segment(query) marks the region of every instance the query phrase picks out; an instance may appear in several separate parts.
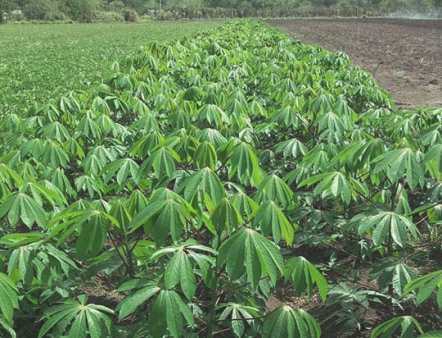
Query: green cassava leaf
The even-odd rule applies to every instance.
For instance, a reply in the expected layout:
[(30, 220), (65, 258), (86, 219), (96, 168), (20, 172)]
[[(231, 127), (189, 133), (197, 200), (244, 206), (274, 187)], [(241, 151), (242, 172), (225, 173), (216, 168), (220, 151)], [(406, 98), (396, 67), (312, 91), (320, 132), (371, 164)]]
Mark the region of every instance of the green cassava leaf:
[(319, 338), (321, 335), (321, 331), (319, 325), (314, 318), (305, 311), (301, 309), (294, 310), (289, 305), (282, 305), (274, 310), (265, 317), (263, 329), (263, 337), (282, 338)]
[(328, 290), (328, 284), (326, 280), (316, 267), (311, 263), (303, 257), (291, 257), (287, 262), (285, 266), (285, 270), (284, 275), (286, 280), (290, 280), (295, 290), (300, 294), (306, 292), (310, 298), (313, 293), (314, 285), (318, 288), (321, 299), (325, 301), (327, 296)]
[(297, 227), (295, 224), (290, 223), (280, 208), (276, 204), (275, 202), (271, 201), (261, 205), (256, 214), (254, 221), (254, 225), (258, 226), (258, 224), (266, 235), (272, 235), (275, 242), (279, 242), (282, 238), (286, 241), (288, 245), (292, 245), (294, 238), (294, 233)]
[(232, 279), (237, 279), (244, 275), (253, 288), (257, 287), (259, 281), (263, 278), (268, 277), (273, 285), (283, 273), (283, 264), (282, 257), (277, 246), (273, 243), (252, 229), (241, 228), (221, 244), (217, 261), (218, 266), (225, 266), (227, 272)]
[(414, 337), (416, 333), (424, 333), (419, 323), (413, 317), (409, 316), (401, 316), (399, 317), (395, 317), (382, 323), (374, 328), (371, 333), (370, 338), (384, 338), (396, 336), (401, 338)]
[(373, 242), (377, 245), (386, 243), (391, 235), (392, 241), (401, 247), (405, 245), (408, 239), (417, 239), (419, 235), (419, 232), (414, 223), (406, 217), (393, 212), (385, 211), (381, 211), (375, 215), (364, 217), (359, 224), (359, 233), (363, 234), (371, 230)]

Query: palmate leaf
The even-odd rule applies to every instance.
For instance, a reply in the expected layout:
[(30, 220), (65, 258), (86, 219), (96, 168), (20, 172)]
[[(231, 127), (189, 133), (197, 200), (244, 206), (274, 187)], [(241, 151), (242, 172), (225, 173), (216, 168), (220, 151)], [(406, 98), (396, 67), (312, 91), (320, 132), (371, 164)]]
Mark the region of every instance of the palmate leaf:
[(221, 232), (225, 231), (229, 234), (233, 229), (237, 228), (237, 226), (243, 222), (241, 216), (236, 208), (227, 198), (223, 198), (216, 206), (211, 216), (211, 219), (215, 226), (218, 233), (223, 233)]
[(217, 175), (211, 169), (207, 168), (203, 168), (189, 177), (184, 180), (183, 184), (184, 194), (184, 198), (194, 206), (197, 204), (197, 200), (204, 203), (207, 209), (206, 197), (210, 198), (211, 202), (214, 204), (218, 204), (225, 195), (225, 190), (223, 184)]
[(415, 151), (410, 148), (401, 148), (403, 149), (398, 149), (387, 152), (378, 157), (377, 161), (379, 161), (375, 168), (374, 173), (378, 173), (381, 171), (385, 171), (388, 177), (392, 182), (396, 182), (400, 179), (405, 176), (407, 184), (413, 189), (418, 186), (422, 186), (424, 181), (424, 177), (423, 154), (418, 151)]
[(44, 136), (49, 139), (53, 139), (56, 140), (61, 143), (66, 141), (70, 139), (70, 135), (68, 131), (64, 125), (57, 121), (54, 121), (45, 126), (42, 131)]
[(69, 157), (68, 155), (57, 141), (50, 140), (46, 140), (42, 146), (42, 151), (39, 158), (42, 163), (47, 165), (53, 168), (62, 167), (66, 167), (69, 161)]
[(245, 219), (250, 220), (254, 217), (258, 209), (258, 204), (250, 197), (244, 192), (240, 189), (238, 192), (234, 194), (232, 198), (232, 202), (235, 207), (239, 212)]
[(13, 320), (13, 314), (14, 310), (19, 308), (18, 301), (18, 291), (15, 285), (8, 276), (3, 273), (0, 273), (0, 308), (1, 314), (5, 321), (9, 326), (12, 326)]
[(404, 293), (408, 294), (413, 291), (417, 291), (416, 300), (418, 304), (421, 304), (430, 298), (436, 290), (436, 299), (439, 309), (442, 310), (442, 270), (438, 270), (412, 280), (405, 286)]
[(291, 205), (294, 201), (294, 195), (292, 191), (288, 185), (280, 178), (276, 175), (271, 175), (264, 178), (258, 188), (256, 199), (258, 203), (265, 203), (269, 201), (273, 201), (277, 204), (282, 208), (286, 208)]
[(308, 173), (311, 177), (311, 171), (315, 172), (325, 170), (329, 166), (330, 162), (329, 154), (327, 152), (323, 144), (318, 144), (311, 149), (307, 152), (302, 160), (301, 165), (306, 168), (310, 169)]
[(322, 300), (325, 301), (328, 291), (328, 285), (327, 281), (324, 277), (315, 266), (303, 257), (291, 257), (287, 262), (285, 266), (285, 270), (284, 274), (286, 281), (290, 280), (293, 284), (293, 287), (299, 295), (305, 291), (310, 298), (313, 293), (313, 289), (315, 284), (319, 291), (319, 294)]
[(105, 187), (102, 181), (98, 178), (94, 176), (84, 175), (80, 176), (75, 179), (75, 185), (77, 192), (83, 191), (88, 193), (89, 197), (93, 198), (97, 196), (101, 197), (102, 194), (105, 188)]
[(190, 300), (195, 293), (196, 289), (196, 279), (192, 267), (191, 263), (185, 252), (182, 250), (178, 250), (173, 256), (169, 262), (164, 273), (164, 277), (165, 287), (168, 289), (172, 289), (179, 283), (185, 297)]
[(295, 138), (293, 138), (286, 141), (279, 143), (275, 146), (275, 151), (278, 153), (282, 153), (285, 158), (289, 158), (296, 159), (301, 157), (305, 155), (307, 151), (306, 147), (302, 142)]
[(267, 315), (264, 321), (263, 332), (263, 338), (319, 338), (321, 335), (321, 331), (319, 325), (313, 317), (305, 311), (301, 309), (293, 309), (287, 305), (282, 305)]
[(194, 212), (193, 208), (180, 196), (174, 192), (164, 188), (154, 191), (147, 207), (134, 217), (130, 227), (132, 232), (144, 225), (145, 227), (145, 231), (153, 237), (158, 243), (163, 243), (170, 233), (171, 238), (175, 241), (179, 240), (186, 226)]
[(398, 296), (402, 296), (405, 287), (407, 283), (411, 281), (415, 274), (415, 272), (407, 265), (403, 262), (389, 259), (387, 259), (383, 262), (372, 271), (373, 276), (377, 279), (378, 284), (380, 288), (385, 288), (391, 285)]
[(49, 228), (51, 237), (55, 237), (59, 236), (59, 243), (63, 241), (76, 232), (80, 232), (75, 244), (77, 255), (81, 258), (90, 258), (98, 255), (103, 248), (105, 242), (107, 231), (112, 226), (118, 224), (118, 221), (109, 214), (102, 210), (97, 209), (93, 206), (77, 206), (77, 209), (66, 209), (60, 212), (53, 217)]
[(65, 192), (67, 194), (72, 197), (76, 196), (76, 192), (73, 188), (69, 179), (66, 175), (63, 169), (58, 168), (53, 171), (52, 170), (51, 179), (51, 183), (61, 191)]
[(301, 113), (302, 109), (298, 103), (295, 107), (287, 106), (284, 107), (275, 114), (272, 118), (272, 120), (286, 127), (291, 127), (297, 129), (304, 128), (308, 126), (308, 122)]
[(35, 224), (42, 228), (46, 228), (46, 221), (47, 217), (46, 213), (40, 204), (37, 203), (35, 199), (26, 194), (22, 192), (18, 192), (13, 194), (6, 198), (0, 206), (0, 219), (7, 215), (7, 218), (10, 225), (15, 226), (18, 224), (19, 220), (23, 222), (30, 229)]
[(127, 209), (129, 213), (132, 218), (137, 214), (141, 212), (148, 204), (148, 200), (146, 196), (144, 195), (142, 191), (138, 190), (134, 190), (130, 195), (128, 200), (127, 201)]
[(182, 337), (185, 332), (185, 325), (189, 326), (193, 326), (193, 316), (190, 309), (182, 300), (178, 293), (172, 290), (161, 290), (154, 302), (151, 309), (148, 325), (149, 325), (149, 330), (154, 338), (160, 338), (169, 335), (175, 338)]
[(229, 177), (231, 178), (235, 177), (240, 183), (245, 184), (251, 184), (256, 185), (260, 183), (261, 177), (261, 170), (258, 159), (252, 147), (247, 143), (243, 142), (239, 142), (233, 149), (228, 165), (229, 171)]
[(216, 129), (207, 128), (199, 131), (199, 140), (203, 142), (205, 141), (213, 145), (214, 145), (215, 149), (217, 149), (221, 147), (227, 143), (227, 140), (220, 131)]
[(419, 232), (415, 224), (411, 220), (404, 216), (390, 211), (380, 211), (379, 213), (371, 216), (363, 217), (359, 224), (359, 234), (363, 234), (369, 231), (372, 231), (372, 238), (375, 245), (385, 244), (389, 240), (389, 236), (391, 236), (392, 241), (401, 247), (405, 245), (408, 239), (417, 239), (419, 236)]
[(229, 303), (220, 306), (225, 308), (219, 317), (219, 321), (229, 321), (233, 332), (237, 337), (243, 337), (246, 327), (246, 325), (250, 326), (255, 324), (255, 318), (259, 316), (259, 309), (255, 307), (241, 304), (233, 303)]
[(417, 320), (410, 316), (401, 316), (399, 317), (395, 317), (391, 319), (386, 321), (375, 327), (371, 333), (370, 338), (388, 338), (393, 337), (408, 338), (412, 338), (416, 337), (416, 333), (424, 333), (420, 325)]
[(442, 178), (442, 142), (431, 147), (425, 155), (424, 160), (424, 164), (425, 162), (426, 166), (434, 178), (441, 180)]
[(130, 225), (132, 218), (125, 203), (126, 201), (122, 199), (120, 199), (112, 201), (111, 206), (110, 215), (115, 219), (116, 223), (116, 227), (125, 235), (128, 233)]
[(198, 121), (210, 127), (214, 127), (219, 129), (228, 124), (229, 124), (230, 120), (228, 116), (222, 109), (217, 106), (213, 104), (209, 104), (202, 107), (198, 115)]
[(88, 155), (82, 162), (82, 168), (83, 166), (85, 174), (98, 175), (103, 170), (106, 164), (106, 161), (103, 161), (100, 157), (95, 154), (88, 154)]
[(109, 180), (110, 178), (115, 176), (117, 182), (120, 186), (126, 183), (127, 180), (130, 176), (137, 184), (137, 181), (139, 166), (135, 161), (129, 158), (117, 160), (107, 165), (105, 169), (106, 175), (106, 180)]
[(328, 92), (324, 90), (321, 90), (315, 98), (310, 102), (309, 109), (317, 113), (321, 114), (325, 114), (333, 110), (335, 98)]
[(132, 145), (129, 151), (130, 154), (138, 157), (143, 158), (150, 156), (153, 151), (161, 144), (164, 142), (164, 136), (160, 132), (156, 131), (152, 131), (143, 136), (137, 141)]
[(108, 163), (113, 161), (117, 158), (117, 154), (115, 150), (115, 148), (107, 147), (103, 145), (99, 145), (94, 147), (89, 151), (88, 156), (96, 156), (102, 165), (106, 165)]
[(77, 240), (76, 245), (76, 250), (78, 255), (83, 258), (93, 257), (99, 254), (103, 247), (105, 242), (107, 229), (109, 221), (108, 217), (105, 216), (104, 213), (97, 212), (95, 213), (91, 213), (90, 217), (84, 222), (81, 225), (80, 235)]
[(43, 338), (50, 332), (58, 327), (62, 327), (65, 331), (60, 334), (67, 334), (69, 338), (84, 338), (88, 337), (93, 338), (102, 338), (110, 335), (112, 322), (108, 315), (112, 315), (113, 311), (105, 306), (92, 304), (87, 304), (87, 297), (83, 295), (78, 297), (78, 301), (70, 299), (63, 304), (51, 307), (44, 315), (45, 322), (39, 332), (38, 338)]
[[(40, 242), (27, 244), (23, 244), (32, 240), (43, 239), (43, 236), (26, 236), (23, 234), (11, 234), (3, 237), (1, 242), (12, 247), (17, 246), (17, 242), (22, 244), (11, 252), (8, 262), (8, 275), (16, 281), (22, 281), (27, 288), (36, 277), (39, 283), (45, 283), (44, 276), (50, 277), (52, 276), (56, 278), (63, 275), (68, 276), (70, 272), (78, 270), (76, 264), (63, 252), (49, 244), (44, 244)], [(50, 271), (59, 273), (56, 274), (46, 273)], [(20, 242), (20, 237), (24, 237)]]
[(169, 147), (163, 146), (156, 150), (152, 154), (143, 164), (140, 173), (141, 175), (146, 168), (153, 168), (154, 173), (156, 178), (160, 179), (164, 177), (170, 178), (175, 174), (176, 168), (176, 162), (180, 162), (180, 157), (174, 150)]
[(297, 227), (298, 226), (288, 221), (282, 210), (278, 206), (275, 202), (271, 201), (265, 203), (261, 205), (256, 214), (253, 224), (256, 226), (260, 226), (264, 233), (268, 235), (272, 235), (275, 242), (279, 242), (282, 238), (286, 241), (288, 245), (292, 245), (294, 238), (294, 233)]
[(245, 275), (247, 282), (254, 288), (258, 287), (258, 282), (263, 278), (268, 277), (273, 285), (274, 285), (283, 272), (283, 260), (277, 245), (252, 229), (245, 228), (241, 228), (223, 242), (219, 250), (217, 261), (218, 266), (225, 266), (227, 272), (232, 279), (238, 279)]
[(319, 133), (320, 131), (320, 138), (326, 139), (330, 142), (334, 142), (338, 143), (342, 140), (345, 132), (350, 129), (350, 123), (348, 119), (344, 116), (339, 116), (333, 112), (329, 111), (321, 116), (317, 122)]
[(145, 283), (141, 285), (139, 280), (130, 280), (122, 285), (119, 289), (120, 292), (130, 290), (135, 288), (139, 288), (130, 294), (126, 297), (119, 303), (117, 307), (119, 321), (123, 319), (135, 312), (137, 308), (148, 301), (161, 290), (158, 286), (151, 282)]
[(171, 289), (179, 285), (183, 293), (189, 301), (191, 300), (196, 290), (195, 264), (191, 263), (194, 262), (199, 267), (203, 276), (207, 273), (209, 267), (213, 265), (214, 261), (212, 256), (208, 256), (207, 254), (216, 255), (216, 251), (208, 247), (197, 244), (185, 244), (173, 247), (168, 247), (161, 249), (153, 254), (151, 258), (152, 261), (156, 261), (163, 256), (173, 254), (166, 266), (163, 277), (166, 289)]
[(85, 137), (86, 138), (91, 140), (100, 139), (102, 135), (102, 131), (101, 129), (96, 122), (95, 122), (90, 113), (87, 113), (80, 121), (76, 129), (76, 135)]
[(363, 141), (359, 141), (353, 142), (343, 147), (343, 149), (332, 159), (332, 164), (344, 165), (352, 170), (356, 170), (360, 168), (371, 164), (372, 160), (376, 158), (385, 152), (385, 143), (383, 140), (376, 138), (372, 138), (368, 139), (364, 139)]
[(299, 184), (299, 188), (312, 185), (317, 184), (314, 190), (314, 193), (323, 197), (327, 197), (329, 195), (339, 198), (348, 205), (352, 198), (352, 186), (350, 182), (345, 175), (338, 171), (334, 171), (313, 176), (305, 179)]
[(74, 158), (83, 159), (85, 155), (83, 148), (77, 140), (73, 137), (70, 138), (70, 139), (63, 143), (64, 148), (68, 154)]
[(200, 144), (196, 150), (194, 160), (199, 168), (203, 168), (207, 167), (213, 170), (216, 168), (217, 162), (217, 154), (215, 149), (213, 145), (206, 141)]
[(11, 190), (15, 187), (22, 186), (23, 182), (23, 181), (19, 174), (8, 166), (2, 163), (0, 163), (0, 186), (6, 186), (7, 190)]
[(43, 181), (37, 183), (29, 182), (24, 185), (22, 189), (23, 192), (29, 192), (33, 198), (39, 205), (43, 205), (44, 201), (45, 200), (53, 206), (63, 206), (67, 204), (65, 197), (61, 191), (49, 181)]

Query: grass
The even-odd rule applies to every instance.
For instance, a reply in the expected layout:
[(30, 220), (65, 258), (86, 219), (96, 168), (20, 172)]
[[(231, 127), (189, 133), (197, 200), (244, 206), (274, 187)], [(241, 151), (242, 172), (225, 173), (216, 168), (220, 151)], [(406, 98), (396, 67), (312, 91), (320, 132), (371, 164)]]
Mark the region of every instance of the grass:
[(0, 26), (0, 114), (15, 113), (21, 114), (35, 104), (44, 104), (51, 98), (56, 98), (71, 90), (82, 90), (106, 77), (111, 71), (111, 65), (115, 60), (119, 60), (148, 42), (155, 40), (175, 39), (214, 27), (218, 23), (206, 21), (196, 21), (194, 22), (154, 22), (135, 24), (114, 23), (108, 24), (18, 24)]

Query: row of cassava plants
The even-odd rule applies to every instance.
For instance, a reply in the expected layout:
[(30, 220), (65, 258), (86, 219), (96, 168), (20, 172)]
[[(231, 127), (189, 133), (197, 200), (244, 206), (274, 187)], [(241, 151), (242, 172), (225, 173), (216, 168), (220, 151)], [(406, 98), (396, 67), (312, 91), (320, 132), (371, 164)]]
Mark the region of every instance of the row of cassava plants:
[[(431, 257), (437, 252), (442, 216), (442, 172), (441, 111), (396, 112), (387, 94), (377, 86), (369, 74), (353, 66), (346, 55), (332, 53), (291, 40), (283, 34), (258, 22), (241, 21), (228, 23), (214, 31), (171, 43), (151, 43), (144, 51), (114, 67), (114, 77), (80, 97), (69, 95), (22, 116), (10, 114), (1, 119), (0, 201), (1, 235), (0, 312), (3, 331), (11, 336), (66, 337), (314, 337), (345, 336), (372, 329), (372, 337), (415, 337), (437, 328), (442, 302), (442, 272), (420, 273), (440, 269)], [(426, 307), (425, 317), (420, 314), (418, 305)], [(303, 299), (309, 310), (297, 306)], [(367, 311), (377, 320), (367, 320)]]

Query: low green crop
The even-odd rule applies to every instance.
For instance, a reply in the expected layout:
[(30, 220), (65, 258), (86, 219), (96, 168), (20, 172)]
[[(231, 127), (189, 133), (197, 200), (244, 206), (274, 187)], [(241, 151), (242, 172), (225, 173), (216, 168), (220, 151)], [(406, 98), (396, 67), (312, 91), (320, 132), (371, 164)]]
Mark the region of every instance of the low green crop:
[[(3, 271), (0, 275), (1, 324), (11, 335), (27, 325), (24, 316), (43, 321), (38, 337), (300, 337), (345, 337), (374, 327), (372, 337), (415, 337), (428, 329), (437, 329), (438, 313), (428, 314), (422, 324), (406, 313), (420, 314), (418, 306), (432, 297), (441, 308), (441, 271), (417, 278), (417, 266), (431, 263), (429, 246), (440, 242), (442, 186), (441, 110), (395, 111), (387, 94), (378, 87), (370, 75), (351, 64), (347, 56), (304, 45), (258, 22), (240, 21), (227, 24), (211, 32), (171, 43), (152, 43), (136, 55), (116, 65), (109, 80), (78, 97), (71, 94), (22, 116), (10, 114), (1, 118), (0, 199), (1, 238)], [(107, 290), (102, 296), (86, 287), (93, 280)], [(367, 319), (367, 312), (380, 314), (374, 322)]]
[(116, 60), (122, 59), (133, 53), (149, 41), (161, 41), (179, 38), (216, 25), (217, 22), (202, 21), (198, 22), (153, 22), (137, 24), (114, 23), (110, 24), (13, 24), (0, 26), (0, 114), (16, 113), (22, 114), (35, 105), (41, 105), (58, 98), (70, 91), (82, 91), (101, 83), (103, 78), (107, 78), (112, 74), (111, 65)]

